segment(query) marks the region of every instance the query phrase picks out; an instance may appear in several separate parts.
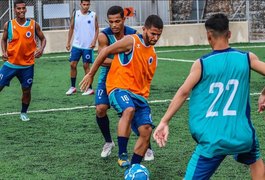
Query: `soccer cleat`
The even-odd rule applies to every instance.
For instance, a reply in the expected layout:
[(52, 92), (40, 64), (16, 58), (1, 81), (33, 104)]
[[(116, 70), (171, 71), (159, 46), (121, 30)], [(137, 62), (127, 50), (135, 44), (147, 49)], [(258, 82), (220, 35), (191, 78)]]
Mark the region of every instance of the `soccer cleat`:
[(119, 155), (118, 163), (120, 167), (124, 168), (125, 167), (129, 167), (130, 165), (130, 161), (129, 161), (127, 153), (121, 153), (123, 154)]
[(30, 119), (27, 114), (28, 113), (21, 113), (20, 115), (20, 119), (23, 121), (29, 121)]
[(108, 157), (111, 153), (111, 151), (114, 147), (115, 146), (114, 142), (106, 142), (103, 147), (103, 149), (101, 153), (101, 157), (104, 158)]
[(67, 90), (66, 95), (73, 95), (71, 94), (76, 93), (76, 88), (74, 87), (70, 87), (68, 91)]
[(81, 94), (84, 95), (90, 95), (94, 94), (94, 90), (89, 88), (88, 90)]
[(148, 148), (146, 152), (144, 157), (144, 161), (150, 161), (154, 160), (154, 151), (152, 149)]

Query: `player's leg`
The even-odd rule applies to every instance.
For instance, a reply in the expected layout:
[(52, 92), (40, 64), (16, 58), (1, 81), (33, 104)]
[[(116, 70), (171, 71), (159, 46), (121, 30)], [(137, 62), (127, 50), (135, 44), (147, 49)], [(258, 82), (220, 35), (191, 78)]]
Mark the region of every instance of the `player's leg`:
[(118, 136), (118, 145), (119, 149), (118, 156), (119, 154), (118, 164), (122, 167), (127, 167), (131, 164), (130, 163), (128, 159), (127, 146), (129, 139), (130, 134), (131, 122), (134, 116), (135, 108), (133, 101), (128, 92), (117, 89), (111, 93), (109, 97), (112, 106), (120, 115), (121, 113), (121, 117), (118, 123), (118, 128), (117, 132)]
[[(88, 50), (82, 50), (83, 67), (85, 74), (89, 73), (90, 69), (90, 64), (92, 64), (93, 60), (93, 50), (91, 49)], [(89, 89), (88, 89), (83, 93), (81, 94), (84, 95), (90, 95), (94, 94), (94, 90), (92, 89), (92, 85), (90, 85)]]
[(69, 89), (66, 93), (66, 95), (73, 95), (71, 94), (76, 93), (76, 85), (77, 69), (77, 65), (80, 58), (82, 54), (82, 50), (74, 47), (72, 47), (70, 54), (69, 60), (70, 64), (70, 77), (71, 85)]
[(134, 149), (134, 153), (132, 157), (131, 164), (140, 164), (147, 151), (147, 150), (150, 146), (150, 139), (152, 131), (153, 124), (152, 123), (151, 114), (151, 110), (147, 103), (140, 100), (134, 98), (134, 103), (137, 107), (136, 106), (136, 111), (133, 119), (131, 125), (132, 130), (138, 135), (138, 139), (135, 145)]
[(254, 145), (251, 150), (250, 152), (246, 153), (239, 154), (234, 156), (234, 157), (236, 161), (250, 166), (251, 176), (253, 180), (264, 180), (265, 178), (265, 169), (263, 161), (261, 157), (259, 144), (258, 139), (256, 136), (255, 139)]
[(21, 110), (20, 119), (23, 121), (28, 121), (30, 120), (27, 114), (28, 108), (30, 104), (31, 100), (31, 89), (33, 81), (34, 73), (34, 66), (30, 66), (30, 67), (24, 69), (20, 69), (18, 72), (17, 77), (19, 80), (21, 84), (22, 92), (22, 106)]
[(16, 69), (11, 68), (5, 65), (4, 64), (0, 70), (0, 93), (4, 88), (5, 86), (9, 86), (10, 82), (11, 81), (13, 77), (15, 77), (18, 70)]
[(105, 83), (99, 83), (97, 89), (95, 97), (96, 113), (96, 119), (99, 129), (100, 129), (105, 141), (102, 152), (101, 153), (101, 157), (106, 158), (104, 157), (108, 157), (111, 153), (111, 151), (114, 147), (115, 146), (111, 136), (109, 123), (109, 119), (107, 114), (107, 110), (108, 110), (110, 106), (109, 103), (108, 95), (107, 95)]
[(186, 172), (184, 179), (186, 180), (190, 180), (194, 179), (199, 180), (208, 180), (214, 173), (226, 156), (222, 155), (213, 157), (214, 158), (207, 158), (201, 155), (197, 152), (195, 151), (192, 155), (187, 167)]

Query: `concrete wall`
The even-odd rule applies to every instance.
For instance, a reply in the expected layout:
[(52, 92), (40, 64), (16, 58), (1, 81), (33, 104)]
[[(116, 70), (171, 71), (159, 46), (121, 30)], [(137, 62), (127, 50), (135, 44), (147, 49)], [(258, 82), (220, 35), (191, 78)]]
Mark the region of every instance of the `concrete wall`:
[[(206, 37), (206, 32), (203, 24), (180, 24), (176, 25), (166, 25), (164, 28), (163, 33), (161, 37), (156, 46), (172, 46), (205, 45), (208, 43)], [(47, 39), (47, 44), (45, 49), (45, 53), (66, 52), (65, 46), (66, 46), (67, 37), (68, 31), (66, 30), (58, 30), (56, 31), (44, 31), (45, 35)], [(232, 36), (230, 40), (231, 43), (244, 42), (249, 42), (248, 22), (230, 22), (230, 29), (232, 33)], [(140, 27), (133, 27), (141, 33), (143, 29)]]

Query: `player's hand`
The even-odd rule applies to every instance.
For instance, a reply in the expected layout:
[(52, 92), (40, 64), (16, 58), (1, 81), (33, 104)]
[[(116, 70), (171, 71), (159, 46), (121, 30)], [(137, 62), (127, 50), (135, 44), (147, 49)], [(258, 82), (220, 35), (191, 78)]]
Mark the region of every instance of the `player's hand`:
[(71, 44), (67, 43), (66, 48), (67, 51), (70, 51), (70, 45)]
[(42, 56), (43, 52), (43, 50), (41, 49), (37, 49), (35, 52), (35, 56), (34, 54), (35, 58), (40, 58)]
[(160, 147), (164, 147), (166, 144), (168, 138), (169, 130), (168, 124), (161, 121), (160, 123), (155, 130), (153, 134), (153, 137), (159, 146)]
[(7, 52), (6, 52), (2, 54), (2, 57), (3, 61), (7, 61), (8, 60), (8, 56)]
[(263, 95), (261, 94), (258, 100), (258, 112), (260, 112), (260, 113), (264, 111), (265, 109), (265, 95)]
[(94, 49), (96, 45), (96, 43), (94, 42), (92, 42), (89, 48)]
[(82, 92), (87, 91), (90, 86), (93, 82), (93, 75), (92, 77), (89, 73), (85, 75), (80, 83), (79, 82), (80, 89)]

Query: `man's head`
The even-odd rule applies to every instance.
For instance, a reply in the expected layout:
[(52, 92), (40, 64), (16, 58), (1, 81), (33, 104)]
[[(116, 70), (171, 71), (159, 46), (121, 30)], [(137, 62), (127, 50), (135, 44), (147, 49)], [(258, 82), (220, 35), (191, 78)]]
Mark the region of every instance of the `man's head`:
[(25, 18), (25, 13), (27, 12), (26, 5), (25, 1), (23, 0), (18, 0), (14, 1), (14, 11), (17, 18), (21, 18), (21, 19)]
[(108, 23), (111, 29), (114, 34), (120, 33), (124, 28), (125, 17), (124, 16), (124, 11), (122, 7), (118, 6), (113, 6), (109, 8), (107, 12)]
[(231, 35), (231, 33), (229, 30), (229, 21), (226, 15), (225, 15), (221, 13), (218, 13), (213, 15), (205, 22), (205, 26), (207, 33), (207, 35), (209, 43), (211, 42), (212, 38), (216, 38), (214, 39), (220, 38), (224, 38), (229, 39)]
[(151, 15), (149, 16), (148, 16), (145, 22), (143, 29), (143, 37), (146, 45), (155, 45), (156, 43), (159, 39), (162, 33), (163, 27), (163, 22), (161, 18), (159, 16), (155, 15)]
[(82, 11), (87, 12), (89, 10), (90, 4), (90, 0), (81, 0), (80, 6)]

